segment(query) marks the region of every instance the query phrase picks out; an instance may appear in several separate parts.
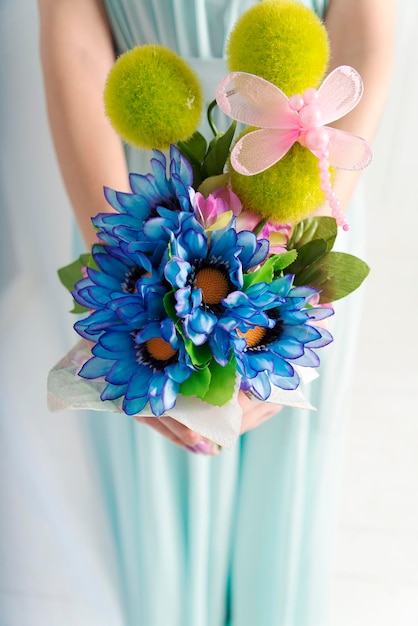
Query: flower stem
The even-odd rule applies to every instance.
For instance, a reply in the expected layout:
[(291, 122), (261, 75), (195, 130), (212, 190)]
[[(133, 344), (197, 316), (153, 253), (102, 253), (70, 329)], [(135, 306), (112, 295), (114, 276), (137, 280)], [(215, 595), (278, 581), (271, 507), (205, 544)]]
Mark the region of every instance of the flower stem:
[(207, 112), (207, 117), (209, 125), (215, 137), (220, 134), (214, 122), (213, 117), (213, 111), (217, 104), (216, 100), (214, 100), (209, 104)]
[(253, 231), (254, 234), (259, 234), (268, 221), (267, 218), (263, 218), (254, 228)]

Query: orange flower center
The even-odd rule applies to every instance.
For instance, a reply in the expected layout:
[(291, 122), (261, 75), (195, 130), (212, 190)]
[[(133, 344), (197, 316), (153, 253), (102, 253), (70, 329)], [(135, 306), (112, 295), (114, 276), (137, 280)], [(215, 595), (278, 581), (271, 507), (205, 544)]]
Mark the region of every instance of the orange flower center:
[(259, 326), (254, 326), (256, 327), (250, 329), (244, 333), (237, 329), (237, 334), (245, 339), (248, 347), (253, 347), (259, 345), (265, 336), (267, 331), (267, 329), (263, 327)]
[(151, 357), (158, 361), (166, 361), (172, 358), (176, 354), (176, 350), (174, 350), (170, 344), (163, 339), (159, 337), (149, 339), (145, 343), (148, 352)]
[(218, 269), (209, 267), (210, 268), (203, 268), (197, 272), (195, 279), (195, 287), (202, 290), (202, 298), (204, 302), (209, 305), (219, 304), (224, 297), (228, 296), (229, 282), (226, 276), (220, 271)]

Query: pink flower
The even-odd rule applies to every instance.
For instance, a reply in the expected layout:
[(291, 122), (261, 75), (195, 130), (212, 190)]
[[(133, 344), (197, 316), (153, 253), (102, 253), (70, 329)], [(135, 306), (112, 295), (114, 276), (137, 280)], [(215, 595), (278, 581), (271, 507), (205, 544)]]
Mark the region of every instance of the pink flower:
[[(193, 188), (190, 191), (191, 202), (197, 219), (206, 230), (213, 230), (225, 227), (233, 216), (237, 218), (235, 227), (237, 232), (244, 230), (255, 232), (258, 225), (262, 220), (261, 216), (249, 211), (243, 211), (241, 202), (237, 195), (227, 186), (215, 190), (206, 198), (199, 192), (194, 192)], [(289, 240), (292, 228), (289, 224), (275, 224), (271, 222), (266, 222), (257, 234), (257, 238), (265, 238), (270, 240), (270, 253), (278, 254), (286, 252), (286, 245)]]
[[(272, 222), (266, 222), (260, 229), (256, 236), (259, 238), (267, 238), (270, 242), (270, 253), (279, 254), (286, 252), (287, 250), (286, 246), (290, 238), (292, 230), (292, 226), (288, 224), (276, 224)], [(249, 211), (243, 211), (237, 219), (236, 227), (236, 231), (245, 230), (255, 231), (262, 220), (261, 216)]]
[(191, 189), (191, 203), (194, 209), (197, 220), (202, 224), (205, 229), (212, 230), (216, 225), (216, 228), (221, 228), (227, 224), (232, 217), (240, 215), (242, 208), (241, 202), (234, 192), (228, 188), (219, 188), (212, 193), (206, 198), (199, 192), (194, 193)]
[(280, 254), (287, 251), (287, 244), (290, 238), (292, 231), (292, 226), (288, 224), (275, 224), (271, 222), (267, 222), (260, 232), (260, 236), (267, 238), (270, 242), (270, 253), (275, 254)]

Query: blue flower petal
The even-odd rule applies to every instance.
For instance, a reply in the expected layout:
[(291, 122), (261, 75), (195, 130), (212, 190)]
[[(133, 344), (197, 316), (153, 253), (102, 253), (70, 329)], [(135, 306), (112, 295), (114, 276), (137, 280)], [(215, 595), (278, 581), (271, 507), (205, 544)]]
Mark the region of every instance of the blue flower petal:
[(266, 259), (269, 249), (269, 242), (265, 239), (258, 240), (255, 234), (249, 231), (239, 231), (237, 235), (237, 245), (242, 248), (239, 257), (244, 271), (246, 271), (261, 264)]
[(285, 377), (281, 376), (277, 376), (274, 372), (270, 376), (271, 382), (276, 386), (285, 390), (293, 390), (297, 388), (300, 384), (300, 380), (299, 376), (296, 371), (295, 371), (293, 376), (289, 376)]
[(131, 333), (121, 332), (117, 332), (116, 328), (114, 325), (112, 329), (102, 335), (99, 340), (102, 347), (109, 351), (109, 359), (111, 354), (115, 355), (111, 358), (117, 359), (117, 355), (129, 355), (131, 358), (134, 354), (134, 348)]
[(307, 342), (309, 347), (312, 348), (322, 347), (326, 345), (327, 345), (333, 341), (333, 338), (331, 334), (328, 330), (321, 328), (316, 328), (316, 329), (320, 335), (318, 339), (315, 339), (311, 341)]
[(116, 259), (111, 257), (108, 253), (103, 253), (95, 252), (95, 246), (93, 246), (93, 253), (94, 259), (96, 263), (102, 272), (111, 276), (119, 278), (122, 280), (125, 276), (127, 271), (127, 265)]
[[(88, 276), (91, 281), (97, 286), (102, 287), (108, 290), (108, 292), (120, 290), (121, 288), (121, 283), (118, 277), (113, 276), (90, 268), (88, 268)], [(77, 288), (79, 291), (82, 287), (78, 285)]]
[(313, 351), (306, 347), (305, 346), (303, 354), (299, 357), (292, 360), (292, 364), (308, 367), (318, 367), (320, 364), (320, 360), (318, 355)]
[(179, 317), (185, 317), (191, 313), (193, 305), (191, 296), (192, 290), (190, 286), (178, 289), (175, 293), (175, 308), (176, 312)]
[(287, 358), (292, 360), (297, 358), (303, 355), (305, 349), (303, 345), (299, 342), (290, 338), (286, 340), (278, 341), (274, 344), (274, 352), (284, 358)]
[[(116, 385), (120, 385), (128, 383), (132, 375), (132, 363), (130, 359), (126, 360), (120, 360), (115, 362), (106, 374), (105, 378), (107, 382), (109, 382)], [(141, 367), (139, 363), (137, 367)]]
[(172, 380), (177, 383), (180, 384), (190, 377), (192, 370), (191, 366), (187, 367), (184, 363), (178, 362), (167, 367), (167, 373)]
[(146, 365), (138, 364), (128, 382), (128, 387), (125, 395), (126, 399), (130, 400), (138, 398), (147, 397), (147, 392), (150, 380), (151, 380), (153, 375), (153, 371), (148, 367)]
[(191, 264), (187, 262), (178, 257), (174, 257), (171, 261), (168, 262), (165, 268), (164, 273), (165, 277), (173, 287), (181, 288), (185, 287), (188, 278), (192, 270)]
[(298, 341), (302, 343), (306, 343), (317, 340), (321, 337), (321, 333), (318, 329), (311, 326), (307, 324), (302, 324), (304, 325), (294, 326), (286, 325), (283, 330), (283, 333), (281, 339), (294, 338)]
[(91, 339), (90, 334), (96, 335), (115, 323), (117, 319), (115, 315), (112, 311), (105, 309), (95, 311), (89, 314), (89, 316), (80, 320), (74, 324), (74, 328), (78, 334), (87, 339)]
[(294, 375), (294, 369), (290, 363), (278, 355), (271, 351), (272, 365), (271, 369), (272, 373), (276, 376), (287, 377)]
[(152, 181), (152, 175), (144, 175), (133, 173), (129, 174), (129, 181), (132, 192), (137, 195), (150, 200), (154, 198), (155, 194), (155, 190)]
[(152, 411), (154, 415), (159, 416), (168, 411), (175, 405), (179, 387), (173, 380), (155, 375), (151, 381), (149, 387), (149, 400)]
[(216, 324), (217, 320), (216, 316), (213, 314), (211, 312), (199, 309), (194, 309), (191, 314), (187, 318), (187, 324), (189, 329), (191, 328), (194, 332), (199, 333), (203, 333), (207, 335), (211, 333)]
[(148, 401), (148, 399), (146, 396), (132, 399), (128, 399), (125, 394), (123, 402), (122, 407), (124, 411), (127, 415), (134, 415), (138, 413), (144, 409)]
[(330, 307), (320, 307), (316, 308), (312, 308), (308, 309), (307, 310), (306, 312), (309, 318), (316, 321), (325, 319), (333, 315), (334, 313), (334, 309)]
[(105, 375), (113, 364), (113, 361), (99, 358), (97, 357), (93, 357), (85, 363), (81, 369), (78, 374), (82, 377), (88, 379), (92, 379), (99, 378)]
[(271, 390), (271, 386), (269, 376), (263, 372), (262, 372), (255, 377), (247, 380), (247, 384), (249, 384), (252, 391), (258, 398), (262, 400), (266, 400), (270, 396)]
[(130, 225), (132, 228), (139, 229), (148, 217), (150, 212), (150, 208), (146, 199), (138, 195), (121, 192), (117, 192), (116, 196), (119, 204), (131, 219), (127, 220), (125, 216), (124, 222), (126, 225)]
[(108, 383), (102, 393), (100, 397), (103, 401), (107, 400), (111, 401), (123, 396), (125, 393), (128, 385), (113, 385), (110, 383)]
[(150, 239), (154, 240), (154, 246), (156, 241), (163, 240), (169, 242), (169, 232), (176, 230), (175, 225), (172, 219), (168, 221), (168, 220), (162, 217), (155, 217), (146, 222), (143, 229), (144, 235)]

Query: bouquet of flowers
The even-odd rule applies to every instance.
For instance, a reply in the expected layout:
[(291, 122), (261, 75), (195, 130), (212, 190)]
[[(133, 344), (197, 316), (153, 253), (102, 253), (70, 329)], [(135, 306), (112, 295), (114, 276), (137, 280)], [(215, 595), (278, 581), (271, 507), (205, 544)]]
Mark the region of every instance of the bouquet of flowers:
[[(105, 188), (105, 196), (113, 211), (93, 217), (99, 243), (58, 274), (75, 299), (74, 313), (83, 314), (73, 326), (83, 340), (50, 371), (48, 383), (51, 409), (70, 407), (122, 411), (129, 415), (169, 415), (223, 446), (231, 447), (239, 433), (241, 413), (237, 398), (240, 390), (256, 400), (311, 408), (301, 392), (300, 380), (309, 380), (319, 363), (317, 351), (333, 339), (320, 322), (334, 313), (330, 303), (356, 289), (368, 273), (366, 264), (354, 256), (333, 251), (338, 226), (348, 227), (332, 187), (333, 166), (355, 169), (365, 168), (371, 157), (371, 148), (362, 138), (325, 126), (350, 111), (362, 95), (362, 82), (355, 69), (344, 66), (333, 71), (316, 90), (328, 62), (328, 41), (324, 27), (314, 13), (295, 2), (273, 0), (254, 5), (237, 23), (228, 42), (227, 59), (231, 72), (219, 83), (215, 102), (208, 107), (208, 118), (215, 137), (209, 142), (197, 131), (203, 100), (199, 79), (181, 58), (162, 46), (140, 46), (118, 58), (105, 87), (105, 108), (117, 132), (129, 143), (154, 150), (148, 175), (130, 174), (131, 193)], [(218, 131), (212, 118), (216, 104), (233, 122), (224, 134)], [(316, 208), (328, 200), (334, 217), (313, 217)], [(247, 125), (235, 141), (236, 122)]]

